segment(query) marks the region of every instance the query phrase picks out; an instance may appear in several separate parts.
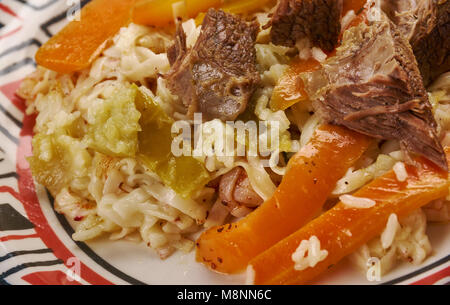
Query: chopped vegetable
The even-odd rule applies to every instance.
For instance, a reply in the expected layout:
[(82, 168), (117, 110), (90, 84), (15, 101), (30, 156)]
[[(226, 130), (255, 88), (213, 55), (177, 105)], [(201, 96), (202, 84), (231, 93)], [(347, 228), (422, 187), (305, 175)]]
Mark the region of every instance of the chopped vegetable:
[(174, 121), (166, 115), (162, 108), (152, 100), (151, 96), (142, 90), (139, 90), (136, 99), (136, 106), (140, 111), (142, 115), (140, 122), (142, 130), (139, 134), (139, 157), (147, 167), (158, 175), (165, 184), (183, 197), (188, 198), (196, 191), (203, 187), (211, 179), (203, 163), (191, 157), (184, 156), (176, 157), (172, 154), (171, 149), (173, 137), (171, 130)]
[(138, 0), (133, 13), (133, 22), (140, 24), (159, 26), (165, 26), (174, 22), (174, 11), (176, 11), (177, 7), (181, 8), (182, 17), (195, 18), (197, 25), (201, 25), (206, 11), (210, 8), (220, 8), (228, 13), (239, 14), (251, 13), (259, 10), (266, 5), (270, 4), (272, 5), (276, 2), (273, 0)]
[(301, 73), (306, 72), (312, 72), (320, 67), (320, 63), (311, 57), (309, 60), (296, 60), (291, 63), (290, 66), (278, 81), (278, 82), (274, 89), (270, 103), (270, 107), (272, 111), (285, 110), (295, 104), (309, 99), (308, 95), (304, 89), (304, 83), (300, 76)]
[(74, 179), (84, 177), (88, 175), (88, 169), (92, 159), (82, 142), (67, 135), (58, 133), (48, 135), (41, 133), (34, 135), (32, 142), (33, 150), (33, 156), (28, 159), (33, 176), (37, 182), (47, 187), (54, 196), (62, 189), (68, 185)]
[(227, 273), (235, 273), (243, 270), (251, 259), (308, 222), (320, 212), (324, 203), (332, 191), (336, 183), (361, 156), (368, 147), (370, 141), (367, 137), (337, 126), (325, 125), (318, 129), (310, 143), (291, 159), (288, 165), (288, 170), (281, 183), (272, 198), (239, 222), (213, 228), (203, 233), (197, 241), (197, 248), (196, 259), (216, 271)]
[(140, 131), (139, 120), (141, 116), (140, 112), (135, 108), (135, 101), (138, 89), (135, 87), (128, 87), (124, 85), (113, 89), (106, 100), (97, 99), (88, 110), (88, 114), (87, 118), (88, 124), (88, 129), (85, 140), (88, 146), (97, 151), (110, 156), (121, 157), (134, 157), (137, 151), (138, 145), (138, 132)]
[(184, 6), (186, 16), (190, 18), (195, 18), (199, 13), (207, 11), (209, 8), (213, 7), (217, 8), (222, 4), (222, 0), (186, 0), (182, 1), (178, 0), (138, 0), (133, 11), (133, 22), (140, 24), (155, 26), (165, 26), (174, 22), (174, 10), (178, 4), (179, 5)]
[[(342, 202), (298, 231), (281, 241), (271, 248), (253, 259), (250, 263), (254, 276), (254, 284), (300, 284), (307, 283), (318, 276), (369, 241), (382, 233), (391, 214), (395, 214), (399, 217), (405, 216), (432, 201), (446, 196), (449, 191), (448, 173), (440, 169), (422, 157), (417, 160), (418, 167), (407, 166), (408, 177), (405, 182), (398, 181), (393, 171), (377, 179), (354, 194), (355, 197), (370, 199), (375, 201), (376, 205), (370, 208), (350, 208)], [(319, 240), (322, 249), (328, 251), (328, 256), (315, 266), (299, 271), (295, 270), (292, 255), (303, 240), (307, 240), (315, 235)], [(450, 162), (450, 150), (446, 149), (447, 157)]]
[(134, 4), (135, 0), (94, 0), (85, 6), (81, 11), (80, 20), (73, 20), (57, 34), (45, 43), (38, 51), (36, 55), (36, 60), (37, 64), (61, 73), (69, 73), (87, 68), (103, 50), (106, 44), (107, 40), (113, 37), (118, 32), (120, 28), (127, 25), (131, 19), (131, 10)]

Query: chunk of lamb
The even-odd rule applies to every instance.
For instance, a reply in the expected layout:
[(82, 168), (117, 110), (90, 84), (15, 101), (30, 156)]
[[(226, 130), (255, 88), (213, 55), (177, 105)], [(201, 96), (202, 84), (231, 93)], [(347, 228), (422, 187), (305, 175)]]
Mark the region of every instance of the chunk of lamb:
[(322, 64), (322, 69), (302, 75), (307, 90), (313, 100), (313, 105), (324, 120), (335, 124), (342, 125), (359, 132), (380, 139), (392, 139), (399, 140), (405, 150), (422, 155), (444, 169), (448, 169), (445, 154), (437, 136), (436, 123), (432, 113), (431, 108), (414, 55), (409, 44), (397, 30), (395, 25), (386, 19), (374, 23), (369, 26), (362, 24), (345, 32), (342, 46), (338, 48), (336, 56), (330, 58)]
[(332, 51), (338, 43), (338, 39), (341, 31), (341, 21), (343, 5), (343, 0), (281, 0), (278, 5), (273, 15), (271, 22), (272, 26), (271, 33), (271, 41), (275, 44), (289, 47), (293, 47), (298, 41), (306, 38), (310, 40), (314, 46), (319, 47), (325, 51)]
[(172, 93), (179, 96), (188, 110), (188, 114), (192, 116), (194, 112), (201, 112), (206, 120), (218, 118), (224, 121), (233, 120), (246, 109), (247, 104), (258, 84), (260, 79), (256, 66), (256, 56), (255, 43), (259, 28), (259, 24), (255, 22), (248, 23), (239, 17), (219, 10), (210, 9), (204, 19), (200, 35), (194, 47), (188, 49), (186, 45), (186, 37), (182, 27), (178, 26), (175, 45), (168, 50), (169, 59), (172, 64), (171, 70), (167, 76), (168, 86)]
[(383, 10), (398, 27), (403, 36), (410, 42), (419, 65), (425, 86), (427, 86), (441, 74), (450, 70), (450, 0), (381, 0), (381, 7)]

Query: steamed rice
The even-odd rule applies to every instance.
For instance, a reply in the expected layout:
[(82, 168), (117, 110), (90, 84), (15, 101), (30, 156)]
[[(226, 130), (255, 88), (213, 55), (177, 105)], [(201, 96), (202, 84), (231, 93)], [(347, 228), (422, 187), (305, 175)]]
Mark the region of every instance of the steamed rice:
[(320, 240), (315, 236), (310, 236), (309, 240), (305, 240), (301, 241), (301, 242), (296, 250), (292, 255), (292, 260), (295, 264), (294, 269), (298, 271), (301, 271), (308, 268), (316, 266), (320, 262), (326, 259), (328, 255), (328, 251), (320, 249)]
[(343, 195), (339, 197), (340, 200), (346, 207), (360, 209), (365, 209), (373, 207), (377, 204), (374, 200), (366, 198), (355, 197), (350, 195)]
[(405, 164), (402, 162), (398, 162), (394, 165), (393, 169), (395, 174), (398, 181), (403, 182), (407, 180), (408, 174), (406, 170)]

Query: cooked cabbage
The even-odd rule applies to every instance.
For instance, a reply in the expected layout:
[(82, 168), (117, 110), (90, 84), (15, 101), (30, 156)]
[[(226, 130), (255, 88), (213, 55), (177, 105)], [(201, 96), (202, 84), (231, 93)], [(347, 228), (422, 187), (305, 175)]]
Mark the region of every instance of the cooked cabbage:
[(33, 156), (28, 159), (33, 175), (38, 182), (48, 188), (52, 194), (55, 194), (65, 187), (69, 185), (72, 180), (84, 177), (88, 175), (88, 169), (91, 163), (92, 159), (85, 146), (82, 142), (64, 134), (52, 134), (48, 135), (41, 133), (34, 136), (32, 141), (33, 149)]
[(173, 136), (171, 131), (174, 121), (166, 115), (160, 106), (153, 101), (150, 92), (144, 92), (143, 89), (138, 91), (136, 98), (136, 105), (142, 114), (140, 122), (143, 131), (139, 133), (139, 158), (151, 171), (155, 172), (166, 185), (170, 187), (177, 193), (186, 198), (188, 198), (196, 191), (202, 188), (211, 179), (203, 163), (189, 156), (184, 156), (176, 157), (171, 153)]
[(135, 157), (138, 147), (138, 133), (141, 129), (139, 123), (141, 115), (135, 106), (135, 98), (138, 91), (136, 87), (128, 87), (125, 85), (119, 85), (114, 88), (105, 89), (105, 93), (109, 95), (104, 99), (96, 99), (94, 104), (89, 108), (87, 117), (88, 125), (88, 130), (85, 139), (87, 146), (97, 151), (110, 156), (121, 157)]

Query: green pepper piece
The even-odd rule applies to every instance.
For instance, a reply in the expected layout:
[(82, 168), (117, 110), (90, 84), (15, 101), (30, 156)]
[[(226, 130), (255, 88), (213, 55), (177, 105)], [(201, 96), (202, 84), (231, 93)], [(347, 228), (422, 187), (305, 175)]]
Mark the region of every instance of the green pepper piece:
[(137, 94), (135, 103), (137, 108), (141, 113), (140, 123), (142, 130), (138, 135), (139, 141), (139, 150), (138, 157), (149, 169), (157, 174), (163, 182), (184, 198), (189, 198), (193, 193), (206, 185), (210, 181), (210, 176), (203, 163), (190, 156), (184, 156), (176, 157), (171, 153), (172, 142), (174, 138), (171, 131), (174, 120), (167, 116), (163, 109), (146, 93), (139, 89)]

